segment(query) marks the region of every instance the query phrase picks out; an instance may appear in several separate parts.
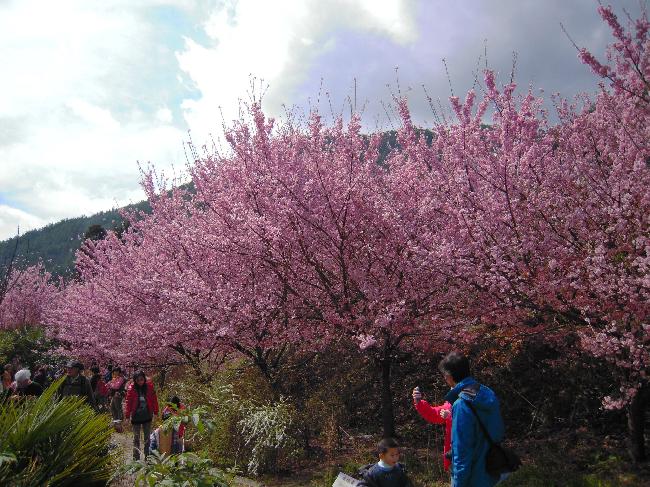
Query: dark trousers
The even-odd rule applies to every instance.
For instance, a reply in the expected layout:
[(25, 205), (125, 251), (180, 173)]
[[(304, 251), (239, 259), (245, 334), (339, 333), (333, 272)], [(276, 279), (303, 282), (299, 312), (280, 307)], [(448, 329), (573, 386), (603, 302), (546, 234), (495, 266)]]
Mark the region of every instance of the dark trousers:
[(110, 406), (112, 418), (114, 420), (123, 420), (124, 418), (122, 403), (122, 396), (120, 392), (115, 393), (111, 401)]
[(144, 455), (145, 459), (149, 455), (151, 426), (151, 421), (145, 423), (139, 424), (132, 424), (133, 434), (133, 460), (140, 460), (140, 431), (142, 431), (144, 438)]

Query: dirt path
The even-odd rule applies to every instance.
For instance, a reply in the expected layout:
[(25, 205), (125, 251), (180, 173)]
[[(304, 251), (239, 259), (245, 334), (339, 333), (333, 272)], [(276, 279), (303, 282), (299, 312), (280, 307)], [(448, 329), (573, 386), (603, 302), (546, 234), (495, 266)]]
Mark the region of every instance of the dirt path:
[[(114, 433), (112, 437), (112, 443), (117, 446), (117, 448), (121, 450), (122, 457), (125, 464), (131, 461), (132, 457), (132, 438), (131, 433)], [(133, 487), (136, 479), (132, 476), (125, 476), (111, 483), (111, 487)]]

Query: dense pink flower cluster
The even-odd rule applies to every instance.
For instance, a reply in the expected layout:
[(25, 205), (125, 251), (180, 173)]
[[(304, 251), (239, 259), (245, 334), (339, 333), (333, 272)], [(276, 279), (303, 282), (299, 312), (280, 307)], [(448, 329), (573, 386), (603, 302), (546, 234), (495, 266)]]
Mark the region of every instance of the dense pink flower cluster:
[[(600, 76), (612, 82), (582, 108), (563, 103), (558, 106), (561, 123), (550, 126), (540, 100), (530, 92), (517, 96), (514, 83), (499, 88), (493, 73), (487, 70), (481, 92), (450, 100), (458, 122), (433, 127), (431, 138), (412, 124), (406, 100), (396, 100), (402, 119), (397, 148), (380, 161), (380, 135), (364, 136), (358, 117), (326, 127), (315, 113), (303, 127), (266, 118), (257, 102), (251, 105), (249, 116), (225, 133), (232, 152), (198, 157), (190, 166), (193, 189), (168, 188), (149, 171), (143, 183), (153, 209), (152, 215), (130, 215), (131, 227), (121, 238), (111, 233), (104, 241), (87, 243), (77, 256), (81, 281), (68, 286), (51, 319), (59, 333), (79, 353), (121, 360), (166, 360), (179, 353), (185, 357), (218, 350), (243, 353), (261, 366), (291, 346), (313, 351), (343, 336), (355, 340), (365, 352), (387, 361), (402, 347), (476, 341), (487, 332), (503, 338), (543, 332), (549, 341), (566, 334), (576, 335), (584, 350), (618, 365), (623, 402), (609, 398), (606, 405), (621, 405), (647, 380), (650, 302), (650, 127), (648, 23), (645, 15), (626, 31), (609, 8), (600, 8), (616, 39), (604, 65), (585, 50), (578, 55)], [(490, 125), (484, 125), (487, 111), (493, 113)]]
[(12, 268), (6, 278), (6, 288), (0, 298), (0, 329), (11, 329), (23, 326), (31, 326), (43, 324), (45, 314), (56, 300), (58, 289), (51, 281), (50, 273), (46, 272), (41, 264), (23, 268)]

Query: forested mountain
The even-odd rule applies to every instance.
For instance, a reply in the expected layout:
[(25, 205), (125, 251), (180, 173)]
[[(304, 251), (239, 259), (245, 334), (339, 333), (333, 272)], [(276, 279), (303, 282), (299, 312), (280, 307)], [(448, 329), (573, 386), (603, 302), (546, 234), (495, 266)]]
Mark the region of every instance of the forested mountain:
[[(111, 230), (121, 227), (122, 221), (118, 209), (90, 215), (67, 219), (46, 226), (40, 229), (29, 231), (19, 236), (0, 242), (0, 263), (11, 256), (16, 248), (16, 239), (18, 239), (18, 245), (17, 250), (18, 260), (28, 264), (36, 263), (40, 258), (47, 270), (58, 276), (69, 275), (74, 269), (75, 252), (79, 248), (85, 234), (91, 227), (96, 226), (91, 230), (96, 232), (100, 226), (105, 230)], [(127, 207), (148, 211), (150, 206), (144, 201)]]

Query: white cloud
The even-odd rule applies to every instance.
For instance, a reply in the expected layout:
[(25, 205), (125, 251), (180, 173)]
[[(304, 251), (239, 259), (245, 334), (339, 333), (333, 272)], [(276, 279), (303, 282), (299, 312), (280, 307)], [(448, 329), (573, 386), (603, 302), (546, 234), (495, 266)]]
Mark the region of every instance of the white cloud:
[[(12, 236), (18, 227), (31, 228), (67, 217), (88, 214), (141, 199), (138, 162), (151, 162), (168, 171), (172, 164), (182, 167), (185, 160), (182, 145), (186, 133), (184, 125), (172, 125), (173, 115), (167, 104), (174, 87), (167, 87), (156, 77), (170, 65), (178, 71), (173, 49), (161, 44), (154, 20), (149, 18), (149, 8), (159, 6), (186, 8), (190, 14), (197, 15), (198, 7), (183, 0), (175, 2), (167, 0), (136, 2), (120, 0), (98, 2), (84, 1), (48, 2), (21, 0), (0, 4), (0, 65), (6, 67), (0, 79), (0, 90), (3, 94), (0, 121), (0, 202), (9, 193), (11, 203), (2, 205), (0, 213), (0, 239)], [(175, 82), (176, 71), (167, 76)]]
[(337, 48), (338, 32), (352, 31), (381, 35), (400, 45), (407, 45), (417, 37), (413, 0), (141, 0), (137, 2), (126, 0), (44, 2), (36, 0), (17, 0), (0, 3), (0, 66), (7, 67), (0, 78), (3, 96), (0, 120), (0, 201), (11, 200), (2, 207), (0, 239), (12, 236), (18, 223), (27, 228), (140, 200), (138, 161), (151, 162), (163, 170), (182, 169), (185, 161), (182, 145), (188, 127), (193, 129), (196, 144), (205, 143), (209, 131), (218, 133), (221, 121), (218, 109), (221, 105), (228, 120), (237, 117), (238, 99), (247, 97), (251, 73), (271, 85), (264, 104), (271, 113), (280, 115), (282, 103), (292, 104), (292, 95), (320, 55)]
[(113, 117), (109, 110), (101, 108), (79, 99), (72, 99), (66, 103), (66, 106), (70, 108), (74, 114), (86, 124), (108, 132), (109, 133), (119, 130), (120, 126), (118, 122)]
[(185, 117), (189, 126), (204, 139), (210, 131), (218, 132), (221, 108), (227, 123), (238, 116), (239, 99), (246, 99), (251, 89), (251, 75), (270, 87), (265, 96), (265, 108), (273, 115), (282, 115), (282, 104), (291, 105), (293, 93), (304, 79), (313, 64), (321, 54), (336, 47), (336, 35), (338, 31), (352, 31), (376, 33), (390, 38), (394, 43), (405, 44), (415, 41), (417, 35), (414, 2), (410, 0), (331, 0), (296, 0), (268, 1), (242, 0), (214, 10), (204, 23), (205, 33), (214, 41), (212, 46), (203, 45), (187, 37), (184, 51), (178, 54), (180, 66), (192, 79), (201, 93), (199, 100), (186, 100), (183, 105)]
[(173, 117), (172, 113), (170, 109), (166, 107), (161, 107), (163, 108), (158, 109), (156, 113), (156, 119), (161, 122), (166, 123), (171, 123), (173, 119)]
[(16, 235), (19, 229), (21, 234), (32, 229), (39, 228), (46, 224), (45, 221), (36, 216), (4, 204), (0, 204), (0, 234), (9, 237)]

